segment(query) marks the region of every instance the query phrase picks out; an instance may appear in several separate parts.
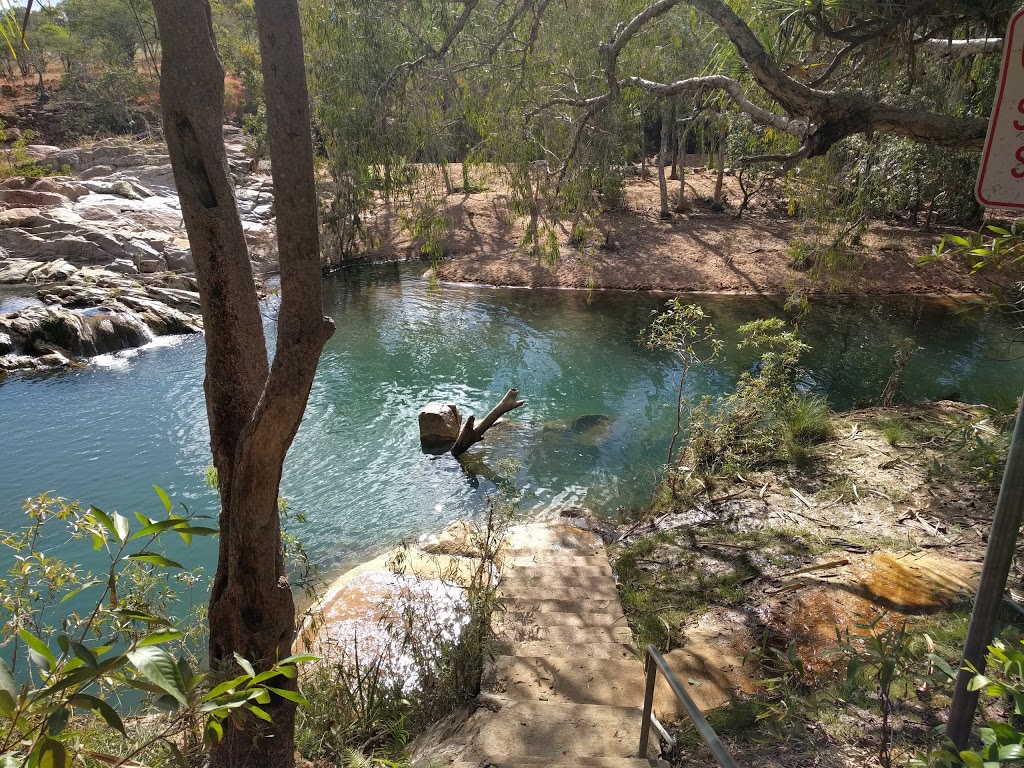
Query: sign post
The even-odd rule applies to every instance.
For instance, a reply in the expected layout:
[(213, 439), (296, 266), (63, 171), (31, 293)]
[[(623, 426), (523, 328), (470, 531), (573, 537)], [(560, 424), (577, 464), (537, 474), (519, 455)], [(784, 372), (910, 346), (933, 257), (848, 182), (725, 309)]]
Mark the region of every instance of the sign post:
[(975, 191), (978, 201), (983, 205), (1004, 208), (1024, 209), (1024, 8), (1011, 17), (1007, 30), (999, 82), (994, 102)]
[[(986, 555), (972, 612), (947, 724), (946, 735), (959, 752), (967, 747), (980, 692), (967, 690), (974, 673), (965, 668), (969, 664), (979, 671), (984, 670), (986, 650), (993, 640), (998, 616), (1024, 513), (1024, 397), (1018, 413), (986, 551)], [(1008, 26), (999, 83), (989, 124), (983, 156), (975, 191), (978, 201), (984, 205), (1003, 208), (1024, 209), (1024, 8), (1013, 15)]]

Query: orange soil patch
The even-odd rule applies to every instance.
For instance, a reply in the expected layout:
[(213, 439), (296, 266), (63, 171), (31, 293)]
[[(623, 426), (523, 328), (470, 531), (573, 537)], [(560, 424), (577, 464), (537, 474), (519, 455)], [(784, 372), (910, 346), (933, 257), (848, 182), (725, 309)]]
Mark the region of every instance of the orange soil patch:
[(970, 597), (976, 587), (979, 565), (931, 553), (897, 554), (882, 551), (868, 555), (850, 556), (845, 564), (784, 583), (776, 592), (778, 596), (770, 602), (771, 624), (785, 640), (796, 640), (799, 656), (811, 674), (822, 672), (831, 665), (824, 651), (835, 646), (837, 628), (850, 632), (851, 636), (864, 635), (869, 631), (864, 627), (884, 614), (878, 630), (901, 623), (909, 616), (934, 613)]

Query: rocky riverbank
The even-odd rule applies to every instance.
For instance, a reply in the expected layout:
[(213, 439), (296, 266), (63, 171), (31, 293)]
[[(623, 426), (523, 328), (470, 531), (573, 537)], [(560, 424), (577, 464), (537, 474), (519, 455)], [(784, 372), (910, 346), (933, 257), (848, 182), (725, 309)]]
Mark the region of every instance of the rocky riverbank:
[[(110, 140), (71, 149), (37, 145), (27, 148), (38, 164), (63, 174), (39, 178), (18, 176), (0, 183), (0, 282), (22, 296), (35, 296), (12, 311), (0, 313), (0, 372), (22, 369), (57, 367), (98, 355), (140, 346), (160, 335), (202, 332), (200, 307), (193, 265), (168, 156), (162, 145)], [(240, 129), (224, 127), (229, 164), (236, 180), (236, 197), (258, 275), (274, 268), (272, 186), (268, 176), (253, 172)]]

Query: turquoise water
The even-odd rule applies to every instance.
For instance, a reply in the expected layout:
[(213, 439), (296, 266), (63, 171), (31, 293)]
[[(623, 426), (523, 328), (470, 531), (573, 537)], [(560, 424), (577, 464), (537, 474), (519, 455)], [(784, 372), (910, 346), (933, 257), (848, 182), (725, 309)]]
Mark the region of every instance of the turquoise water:
[[(440, 529), (452, 519), (481, 511), (507, 457), (519, 463), (514, 482), (525, 491), (524, 506), (541, 508), (581, 502), (606, 513), (648, 500), (672, 432), (679, 366), (670, 356), (645, 352), (635, 340), (659, 302), (651, 296), (540, 291), (454, 286), (433, 287), (418, 277), (419, 268), (384, 265), (331, 277), (324, 284), (326, 306), (339, 327), (324, 352), (306, 416), (285, 467), (282, 493), (310, 522), (294, 528), (315, 560), (333, 571), (404, 539)], [(19, 526), (21, 500), (45, 490), (112, 510), (161, 514), (153, 483), (197, 512), (216, 513), (216, 500), (203, 479), (210, 460), (202, 388), (203, 338), (179, 337), (132, 354), (106, 358), (86, 369), (8, 378), (0, 388), (0, 529)], [(822, 303), (802, 324), (802, 336), (815, 349), (807, 359), (807, 387), (824, 393), (838, 410), (878, 396), (889, 374), (894, 345), (912, 336), (918, 348), (905, 374), (904, 399), (913, 401), (953, 395), (970, 402), (1011, 403), (1024, 384), (1024, 364), (1007, 345), (1014, 329), (993, 320), (964, 319), (938, 303), (916, 300)], [(528, 403), (510, 415), (515, 424), (494, 431), (471, 452), (470, 473), (449, 456), (427, 456), (419, 450), (416, 414), (431, 399), (457, 403), (465, 413), (486, 411), (512, 385)], [(728, 343), (741, 322), (782, 313), (779, 302), (739, 297), (692, 297), (712, 314)], [(753, 361), (730, 344), (721, 363), (691, 371), (686, 390), (693, 396), (726, 391)], [(212, 566), (216, 543), (207, 541), (171, 554), (193, 565)], [(576, 418), (606, 416), (594, 429), (571, 428)], [(273, 306), (266, 313), (272, 331)]]

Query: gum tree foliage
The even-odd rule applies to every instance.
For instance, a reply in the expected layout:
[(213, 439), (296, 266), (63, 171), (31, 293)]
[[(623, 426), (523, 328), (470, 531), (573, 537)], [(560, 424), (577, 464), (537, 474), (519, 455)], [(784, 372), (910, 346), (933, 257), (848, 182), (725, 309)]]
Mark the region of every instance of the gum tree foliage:
[[(499, 170), (512, 192), (509, 209), (525, 221), (525, 248), (539, 257), (557, 257), (557, 228), (565, 222), (578, 245), (594, 241), (588, 228), (597, 209), (622, 203), (621, 185), (627, 164), (657, 147), (662, 123), (667, 137), (666, 166), (686, 120), (699, 146), (734, 166), (766, 166), (746, 177), (756, 188), (764, 177), (783, 177), (796, 165), (859, 136), (832, 169), (837, 190), (862, 182), (870, 193), (864, 209), (929, 225), (939, 220), (964, 222), (977, 214), (963, 190), (984, 134), (1003, 31), (1013, 4), (1004, 0), (969, 3), (807, 3), (800, 0), (669, 0), (603, 3), (488, 0), (468, 2), (370, 3), (358, 0), (308, 0), (304, 4), (316, 122), (333, 184), (329, 219), (340, 258), (375, 243), (371, 215), (378, 204), (404, 206), (405, 222), (431, 255), (447, 222), (437, 219), (444, 195), (459, 185), (446, 173), (448, 163), (466, 161)], [(474, 187), (466, 173), (462, 189)]]

